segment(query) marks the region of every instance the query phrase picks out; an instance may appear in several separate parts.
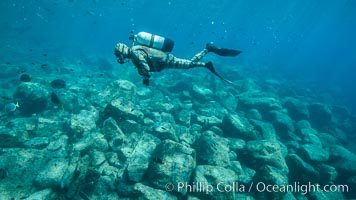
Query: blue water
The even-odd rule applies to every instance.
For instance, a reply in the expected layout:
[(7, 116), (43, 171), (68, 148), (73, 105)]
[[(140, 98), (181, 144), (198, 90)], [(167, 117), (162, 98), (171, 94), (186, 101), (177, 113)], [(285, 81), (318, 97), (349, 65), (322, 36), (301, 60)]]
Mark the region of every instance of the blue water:
[(354, 77), (356, 58), (356, 2), (348, 0), (291, 1), (277, 0), (266, 1), (252, 0), (247, 1), (237, 0), (204, 1), (114, 0), (92, 0), (88, 1), (72, 0), (56, 0), (52, 1), (38, 0), (5, 0), (0, 2), (0, 30), (1, 62), (23, 63), (38, 62), (59, 62), (63, 60), (70, 62), (79, 58), (89, 57), (94, 55), (114, 62), (113, 49), (115, 43), (120, 42), (131, 43), (128, 39), (131, 30), (151, 32), (171, 38), (175, 41), (174, 54), (181, 57), (190, 57), (203, 48), (206, 42), (212, 41), (219, 45), (239, 49), (245, 51), (237, 58), (224, 58), (221, 62), (238, 64), (257, 71), (266, 70), (270, 73), (290, 79), (301, 81), (305, 80), (314, 87), (329, 90), (337, 96), (338, 101), (355, 109), (356, 93)]

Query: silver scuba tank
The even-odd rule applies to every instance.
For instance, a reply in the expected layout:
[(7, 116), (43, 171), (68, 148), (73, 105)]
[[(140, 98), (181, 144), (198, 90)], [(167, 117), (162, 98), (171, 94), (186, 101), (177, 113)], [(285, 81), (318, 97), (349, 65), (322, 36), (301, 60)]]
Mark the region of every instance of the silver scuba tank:
[(143, 45), (152, 48), (164, 51), (165, 52), (171, 52), (174, 46), (174, 41), (170, 39), (160, 36), (145, 32), (140, 32), (136, 35), (135, 36), (135, 41), (136, 41), (141, 45)]

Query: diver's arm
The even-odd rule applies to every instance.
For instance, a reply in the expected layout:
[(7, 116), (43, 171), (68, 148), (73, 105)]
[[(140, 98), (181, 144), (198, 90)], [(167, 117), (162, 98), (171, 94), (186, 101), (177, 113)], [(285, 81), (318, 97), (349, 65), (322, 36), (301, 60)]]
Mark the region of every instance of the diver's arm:
[(134, 64), (137, 68), (138, 72), (143, 78), (143, 84), (147, 86), (149, 85), (149, 83), (150, 73), (149, 75), (150, 68), (147, 62), (147, 54), (143, 51), (138, 50), (133, 52), (133, 62)]

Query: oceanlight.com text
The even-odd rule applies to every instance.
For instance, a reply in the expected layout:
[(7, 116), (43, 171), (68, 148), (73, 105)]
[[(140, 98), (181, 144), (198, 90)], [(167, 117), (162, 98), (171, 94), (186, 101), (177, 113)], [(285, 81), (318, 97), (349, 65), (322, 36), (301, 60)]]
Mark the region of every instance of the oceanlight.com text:
[(216, 184), (211, 184), (203, 182), (196, 182), (192, 183), (184, 182), (178, 182), (177, 184), (169, 183), (166, 184), (166, 191), (170, 192), (174, 190), (180, 192), (193, 192), (204, 193), (208, 194), (214, 192), (232, 192), (236, 193), (255, 192), (265, 192), (269, 193), (280, 192), (295, 192), (305, 194), (312, 192), (348, 192), (349, 190), (348, 185), (323, 185), (310, 183), (306, 184), (302, 184), (298, 182), (295, 182), (291, 184), (281, 185), (273, 185), (260, 182), (245, 184), (237, 182), (230, 183), (220, 182)]

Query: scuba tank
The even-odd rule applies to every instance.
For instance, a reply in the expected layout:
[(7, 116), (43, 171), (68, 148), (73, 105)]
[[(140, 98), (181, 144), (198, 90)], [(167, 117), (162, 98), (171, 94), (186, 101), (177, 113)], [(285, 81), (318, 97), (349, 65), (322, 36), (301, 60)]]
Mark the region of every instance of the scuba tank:
[(174, 41), (170, 39), (166, 38), (156, 35), (145, 32), (140, 32), (136, 35), (134, 35), (134, 41), (136, 41), (141, 45), (143, 45), (152, 48), (164, 51), (165, 52), (171, 52), (174, 46)]

